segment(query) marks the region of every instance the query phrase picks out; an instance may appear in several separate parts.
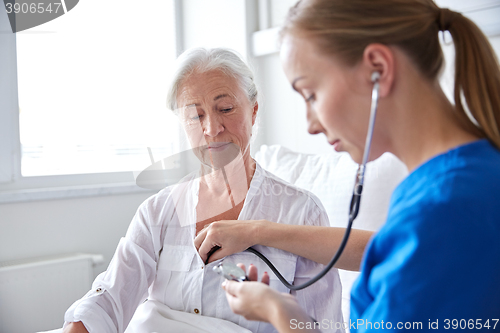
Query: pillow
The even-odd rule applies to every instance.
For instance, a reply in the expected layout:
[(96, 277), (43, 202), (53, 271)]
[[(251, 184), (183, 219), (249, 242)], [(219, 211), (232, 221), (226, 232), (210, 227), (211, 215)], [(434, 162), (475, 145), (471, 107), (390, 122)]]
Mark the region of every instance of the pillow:
[[(340, 227), (347, 227), (349, 208), (358, 165), (350, 157), (348, 153), (340, 152), (334, 152), (326, 154), (308, 154), (298, 153), (279, 145), (268, 146), (263, 144), (255, 157), (262, 167), (279, 177), (297, 186), (313, 192), (321, 201), (327, 212), (331, 226)], [(407, 167), (391, 153), (385, 153), (378, 159), (367, 164), (365, 179), (359, 214), (353, 224), (353, 228), (376, 231), (380, 228), (385, 221), (391, 195), (396, 186), (408, 175)]]

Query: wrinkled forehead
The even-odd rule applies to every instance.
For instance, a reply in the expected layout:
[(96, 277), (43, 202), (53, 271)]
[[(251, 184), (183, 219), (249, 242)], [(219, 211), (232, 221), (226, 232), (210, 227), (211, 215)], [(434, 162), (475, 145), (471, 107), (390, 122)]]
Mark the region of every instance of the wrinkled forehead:
[(219, 70), (214, 70), (203, 73), (194, 72), (187, 77), (180, 85), (177, 97), (177, 104), (180, 109), (190, 105), (210, 105), (218, 101), (225, 99), (236, 101), (241, 98), (246, 98), (237, 79)]

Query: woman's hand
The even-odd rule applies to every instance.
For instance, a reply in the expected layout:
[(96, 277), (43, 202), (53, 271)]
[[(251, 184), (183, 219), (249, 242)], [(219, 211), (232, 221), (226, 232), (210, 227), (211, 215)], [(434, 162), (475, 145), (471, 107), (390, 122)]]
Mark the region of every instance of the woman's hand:
[(64, 328), (63, 333), (88, 333), (87, 329), (85, 327), (81, 321), (77, 322), (72, 322), (70, 323)]
[[(242, 316), (249, 320), (255, 320), (271, 323), (280, 333), (301, 331), (314, 332), (318, 332), (315, 330), (298, 330), (290, 325), (291, 320), (294, 319), (298, 322), (311, 322), (311, 318), (301, 309), (296, 300), (292, 295), (275, 291), (268, 286), (269, 282), (269, 275), (265, 272), (262, 277), (261, 282), (257, 282), (258, 275), (257, 268), (250, 264), (248, 275), (251, 282), (239, 282), (226, 280), (222, 286), (225, 291), (228, 302), (233, 312)], [(238, 264), (239, 267), (245, 270), (244, 265)]]
[(209, 263), (235, 253), (241, 252), (258, 243), (256, 238), (257, 230), (265, 221), (226, 220), (211, 223), (199, 232), (194, 241), (194, 244), (198, 251), (204, 263), (206, 262), (207, 254), (216, 246), (221, 248), (214, 252), (209, 258)]

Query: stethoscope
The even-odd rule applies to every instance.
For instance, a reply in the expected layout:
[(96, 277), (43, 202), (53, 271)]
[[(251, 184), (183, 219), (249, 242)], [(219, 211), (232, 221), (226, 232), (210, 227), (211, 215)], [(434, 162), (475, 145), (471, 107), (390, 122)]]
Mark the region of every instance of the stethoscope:
[[(265, 262), (283, 284), (290, 290), (301, 290), (313, 284), (327, 274), (336, 263), (340, 257), (347, 243), (351, 230), (353, 222), (358, 215), (361, 197), (363, 188), (365, 171), (368, 160), (373, 133), (379, 96), (379, 84), (380, 72), (372, 72), (371, 80), (374, 84), (372, 93), (369, 124), (362, 162), (358, 168), (354, 187), (350, 205), (348, 224), (341, 243), (337, 251), (327, 266), (315, 276), (308, 281), (300, 285), (291, 285), (265, 256), (251, 247), (245, 250), (256, 255)], [(212, 269), (219, 274), (223, 275), (226, 279), (238, 281), (248, 281), (245, 272), (234, 264), (226, 263), (226, 265), (223, 261)], [(207, 261), (209, 256), (219, 248), (215, 246), (207, 255)]]

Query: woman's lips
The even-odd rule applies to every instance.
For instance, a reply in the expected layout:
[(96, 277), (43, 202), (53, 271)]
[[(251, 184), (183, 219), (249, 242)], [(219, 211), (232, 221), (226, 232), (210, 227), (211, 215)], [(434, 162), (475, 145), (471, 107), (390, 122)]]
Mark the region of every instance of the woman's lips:
[(208, 150), (213, 151), (219, 151), (225, 149), (225, 147), (229, 145), (229, 143), (227, 142), (221, 142), (219, 143), (210, 143), (208, 146)]
[(340, 140), (336, 140), (332, 142), (330, 142), (330, 143), (336, 151), (339, 151)]

